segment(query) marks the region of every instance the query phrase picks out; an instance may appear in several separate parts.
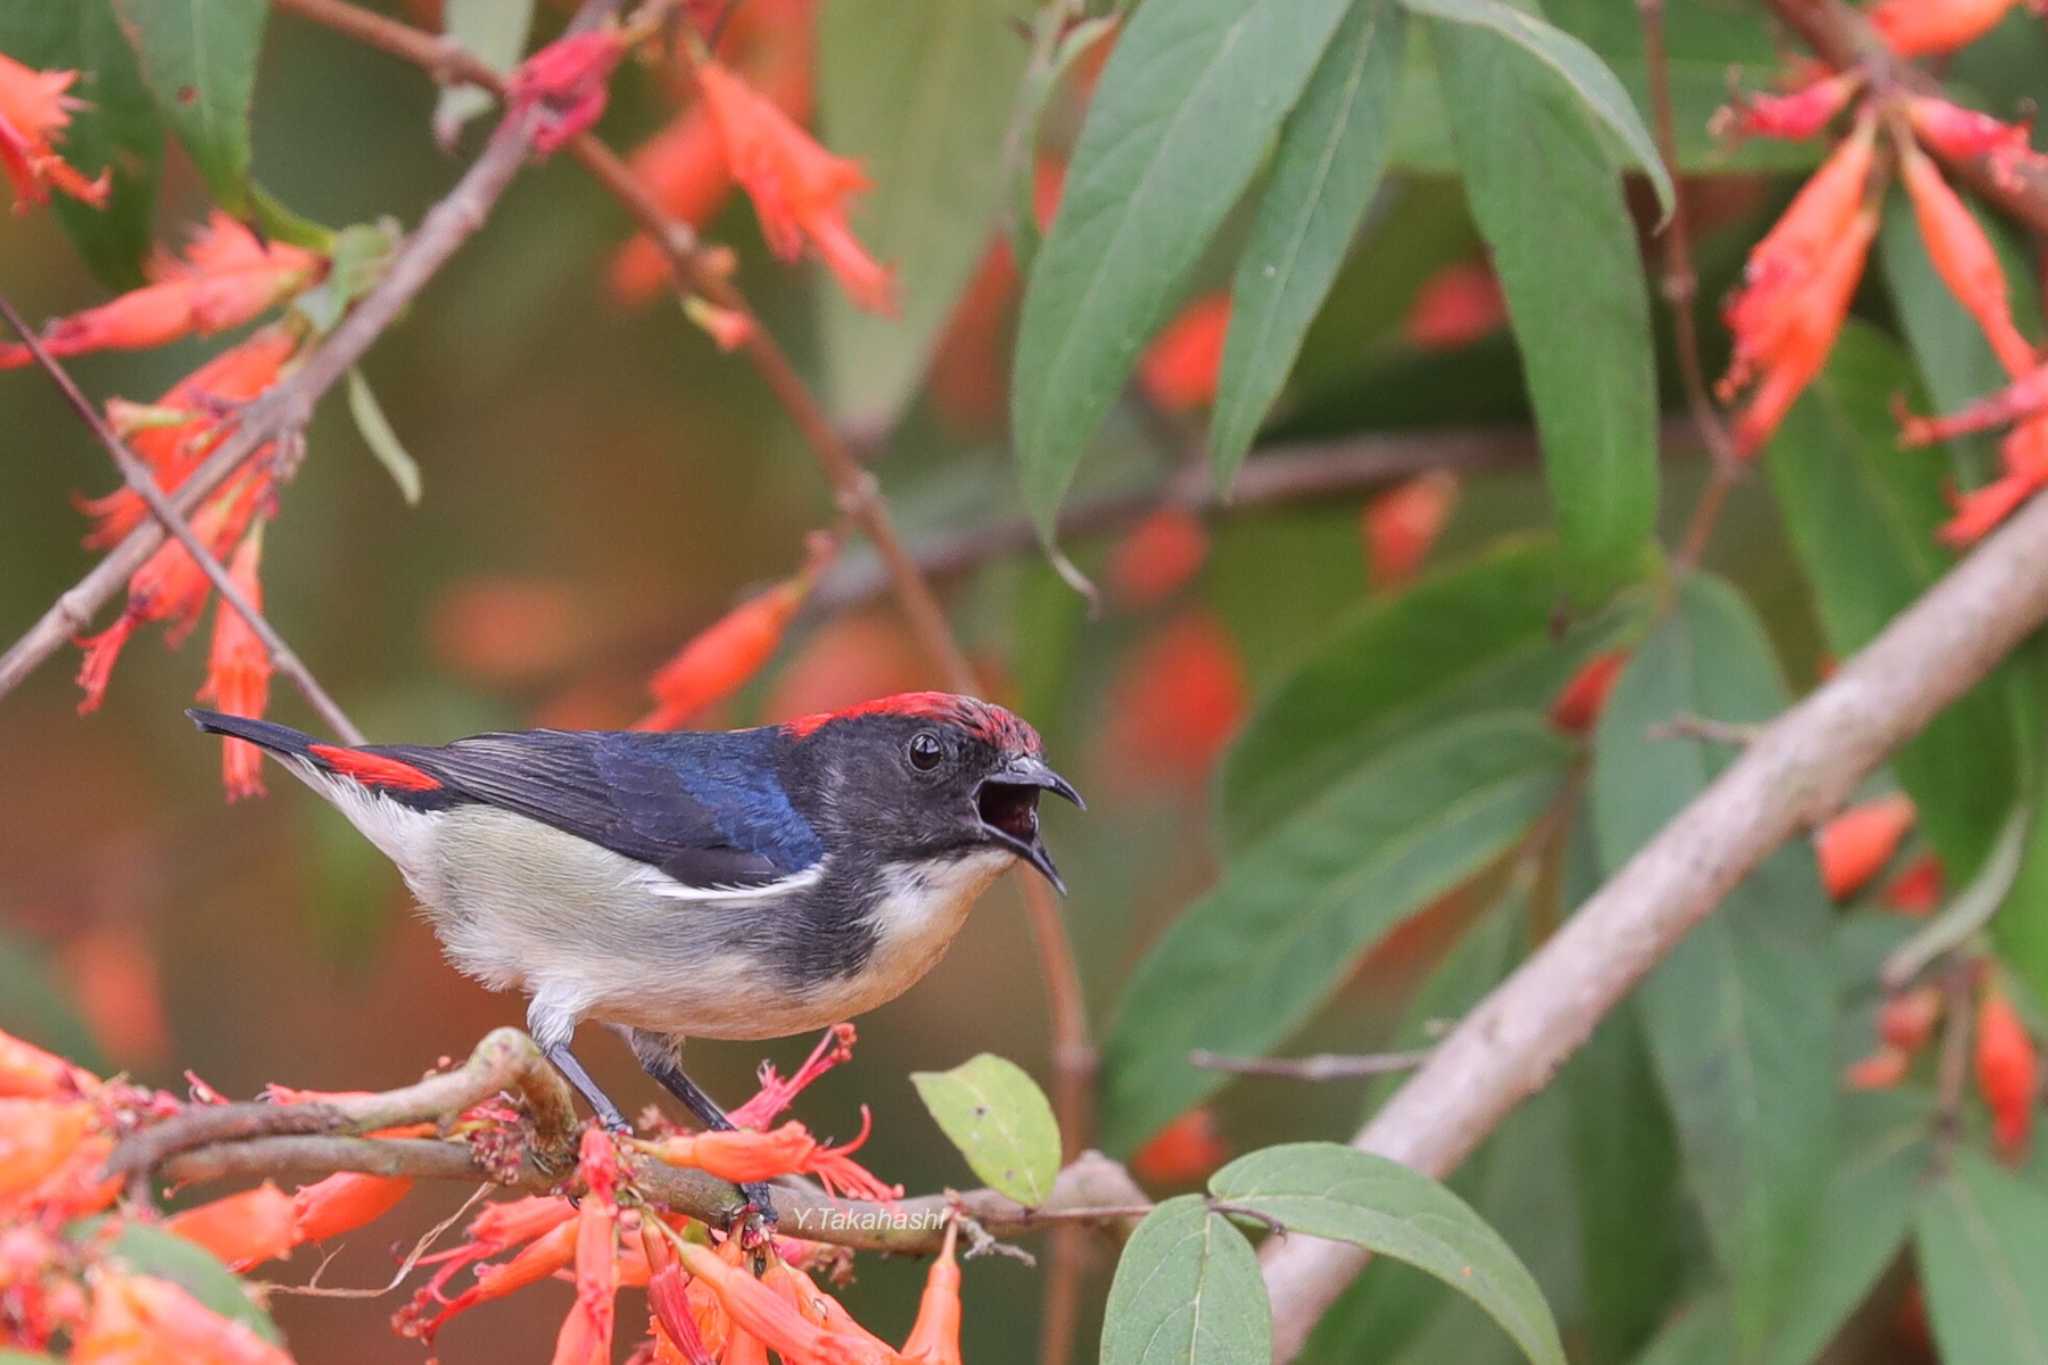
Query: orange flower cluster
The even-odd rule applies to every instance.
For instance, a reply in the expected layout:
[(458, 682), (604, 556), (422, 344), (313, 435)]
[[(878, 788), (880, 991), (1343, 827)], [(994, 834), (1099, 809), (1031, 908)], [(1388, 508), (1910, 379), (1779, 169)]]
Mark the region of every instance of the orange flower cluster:
[(89, 181), (54, 151), (79, 101), (66, 93), (79, 76), (76, 70), (38, 71), (0, 53), (0, 168), (10, 180), (17, 213), (46, 201), (51, 187), (98, 208), (105, 207), (110, 188), (110, 174), (103, 170), (97, 179)]
[(676, 729), (710, 706), (736, 693), (766, 665), (806, 600), (817, 577), (836, 552), (836, 542), (826, 535), (812, 537), (805, 566), (799, 573), (748, 599), (691, 639), (650, 679), (649, 688), (656, 702), (655, 709), (634, 724), (638, 730)]
[(364, 1226), (392, 1210), (411, 1191), (411, 1179), (342, 1172), (300, 1188), (288, 1195), (267, 1181), (256, 1188), (210, 1202), (170, 1217), (164, 1227), (207, 1250), (237, 1271), (286, 1256), (301, 1244), (324, 1241)]
[(883, 1183), (850, 1158), (866, 1141), (872, 1130), (871, 1112), (863, 1105), (861, 1129), (853, 1139), (836, 1147), (819, 1143), (802, 1123), (793, 1120), (766, 1132), (742, 1130), (677, 1134), (650, 1141), (634, 1141), (635, 1149), (668, 1165), (702, 1170), (735, 1183), (762, 1181), (798, 1173), (815, 1176), (831, 1195), (847, 1194), (867, 1200), (888, 1201), (902, 1197), (902, 1187)]
[[(1760, 449), (1825, 361), (1848, 310), (1876, 226), (1877, 124), (1885, 117), (1898, 169), (1912, 203), (1917, 225), (1937, 274), (1978, 325), (2015, 385), (1947, 420), (1906, 419), (1905, 440), (1916, 445), (2016, 420), (2001, 449), (2002, 473), (1994, 482), (1956, 497), (1956, 514), (1939, 534), (1950, 545), (1967, 545), (1988, 532), (2048, 481), (2048, 381), (2033, 344), (2015, 326), (2004, 270), (1985, 231), (1927, 153), (1982, 163), (1993, 177), (2013, 181), (2048, 164), (2029, 144), (2030, 130), (1932, 96), (1873, 90), (1859, 71), (1826, 74), (1785, 95), (1748, 97), (1715, 118), (1722, 131), (1785, 137), (1815, 137), (1846, 107), (1859, 106), (1853, 128), (1750, 257), (1745, 279), (1725, 311), (1736, 347), (1719, 392), (1725, 401), (1756, 379), (1756, 393), (1735, 425), (1736, 446), (1745, 455)], [(1903, 57), (1948, 52), (1983, 35), (2013, 7), (2013, 0), (1880, 0), (1869, 16), (1889, 46)]]
[[(806, 122), (811, 114), (814, 0), (756, 0), (743, 6), (723, 9), (728, 18), (718, 46), (734, 69), (742, 71), (762, 94), (793, 121)], [(691, 101), (659, 132), (633, 152), (628, 163), (634, 175), (670, 218), (701, 228), (724, 206), (734, 182), (718, 129), (701, 99)], [(671, 280), (667, 259), (652, 238), (643, 233), (628, 241), (613, 258), (609, 279), (614, 296), (628, 305), (642, 303), (664, 290)]]
[[(217, 210), (194, 236), (182, 259), (160, 251), (145, 270), (152, 282), (100, 306), (50, 322), (42, 333), (43, 346), (54, 356), (63, 357), (110, 349), (141, 349), (160, 346), (193, 334), (207, 335), (239, 326), (319, 281), (329, 267), (326, 257), (282, 242), (263, 242), (247, 227)], [(0, 345), (0, 368), (20, 367), (34, 359), (25, 344)]]
[(1834, 900), (1847, 900), (1872, 880), (1891, 859), (1917, 817), (1913, 801), (1902, 793), (1894, 793), (1845, 810), (1825, 823), (1813, 837), (1823, 885)]

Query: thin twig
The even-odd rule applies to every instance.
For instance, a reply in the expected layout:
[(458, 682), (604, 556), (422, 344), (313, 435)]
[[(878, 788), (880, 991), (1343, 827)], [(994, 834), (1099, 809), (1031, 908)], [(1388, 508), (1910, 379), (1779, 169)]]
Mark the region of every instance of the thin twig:
[(1972, 1003), (1973, 986), (1978, 974), (1978, 964), (1965, 959), (1952, 962), (1943, 974), (1940, 985), (1943, 1001), (1944, 1024), (1937, 1070), (1937, 1111), (1935, 1129), (1935, 1163), (1946, 1163), (1961, 1132), (1962, 1114), (1969, 1074), (1970, 1048), (1974, 1030)]
[(35, 360), (48, 374), (109, 455), (129, 487), (139, 495), (160, 524), (181, 543), (230, 609), (239, 614), (265, 647), (276, 670), (288, 676), (332, 730), (348, 744), (363, 744), (365, 737), (263, 615), (238, 588), (228, 573), (170, 502), (145, 465), (107, 425), (101, 415), (6, 297), (0, 297), (0, 314), (20, 336)]
[[(267, 443), (293, 440), (303, 428), (317, 400), (353, 366), (416, 297), (453, 253), (483, 226), (492, 208), (526, 161), (536, 120), (530, 116), (504, 120), (465, 175), (423, 218), (417, 231), (394, 252), (380, 280), (288, 378), (242, 409), (237, 430), (182, 483), (169, 499), (172, 508), (186, 516)], [(136, 528), (81, 581), (61, 595), (37, 623), (0, 657), (0, 696), (4, 696), (87, 625), (165, 539), (164, 527), (153, 519)], [(608, 11), (615, 0), (589, 0), (578, 18)]]
[(1366, 1054), (1317, 1054), (1296, 1058), (1223, 1055), (1199, 1048), (1189, 1053), (1189, 1063), (1198, 1068), (1247, 1075), (1275, 1077), (1313, 1082), (1369, 1077), (1412, 1070), (1427, 1060), (1433, 1049), (1422, 1048), (1412, 1050)]
[[(1455, 1028), (1423, 1066), (1352, 1140), (1352, 1145), (1440, 1177), (1454, 1168), (1525, 1098), (1547, 1084), (1600, 1020), (1766, 856), (1839, 806), (1870, 769), (1980, 679), (2048, 618), (2048, 497), (2027, 504), (1804, 700), (1785, 712)], [(1297, 1353), (1318, 1317), (1361, 1267), (1366, 1253), (1345, 1244), (1298, 1237), (1262, 1248), (1263, 1273), (1272, 1303), (1277, 1360)]]
[(1767, 727), (1756, 724), (1721, 721), (1687, 712), (1682, 712), (1646, 728), (1645, 737), (1652, 740), (1697, 740), (1737, 748), (1745, 747), (1755, 742)]

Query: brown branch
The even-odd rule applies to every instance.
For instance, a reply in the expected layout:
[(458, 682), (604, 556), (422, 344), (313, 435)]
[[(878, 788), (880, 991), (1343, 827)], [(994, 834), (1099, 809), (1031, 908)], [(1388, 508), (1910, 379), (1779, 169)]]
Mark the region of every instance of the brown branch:
[(1413, 1070), (1427, 1060), (1433, 1049), (1422, 1048), (1406, 1051), (1365, 1054), (1322, 1053), (1296, 1058), (1224, 1055), (1198, 1048), (1189, 1054), (1189, 1063), (1198, 1068), (1244, 1075), (1266, 1076), (1312, 1082), (1364, 1078)]
[(1694, 308), (1699, 283), (1692, 256), (1690, 223), (1679, 161), (1663, 0), (1637, 0), (1658, 152), (1673, 177), (1673, 203), (1664, 231), (1660, 289), (1672, 313), (1677, 362), (1690, 414), (1701, 440), (1714, 459), (1709, 483), (1696, 502), (1694, 515), (1677, 557), (1682, 567), (1698, 564), (1730, 489), (1743, 465), (1710, 392), (1701, 355)]
[(0, 314), (20, 336), (35, 360), (47, 373), (110, 456), (128, 486), (140, 496), (158, 522), (181, 543), (229, 607), (239, 614), (266, 648), (275, 669), (289, 677), (336, 734), (349, 744), (363, 744), (365, 737), (263, 615), (237, 587), (228, 573), (170, 502), (146, 466), (127, 447), (8, 300), (0, 296)]
[[(1811, 695), (1773, 721), (1712, 784), (1681, 811), (1517, 970), (1472, 1011), (1353, 1140), (1353, 1145), (1441, 1177), (1468, 1155), (1520, 1101), (1545, 1085), (1594, 1027), (1734, 886), (1778, 846), (1839, 806), (1863, 776), (1988, 672), (2048, 617), (2048, 498), (2038, 498), (1947, 574)], [(1347, 1245), (1298, 1236), (1262, 1249), (1280, 1359), (1297, 1352), (1318, 1316), (1364, 1264), (1365, 1254)]]
[[(1873, 88), (1883, 95), (1944, 95), (1941, 85), (1932, 75), (1889, 51), (1864, 12), (1840, 0), (1767, 0), (1770, 9), (1827, 63), (1840, 71), (1859, 67), (1869, 73)], [(2000, 167), (1993, 156), (1950, 157), (1936, 147), (1929, 149), (1971, 184), (1977, 193), (2038, 234), (2048, 235), (2048, 165), (2033, 162), (2016, 167)]]
[[(504, 120), (474, 163), (448, 194), (426, 214), (415, 233), (395, 251), (381, 279), (288, 378), (241, 410), (237, 430), (181, 484), (168, 501), (179, 514), (186, 516), (266, 444), (298, 439), (317, 400), (355, 364), (462, 244), (478, 230), (527, 157), (535, 120), (529, 116)], [(62, 594), (35, 625), (0, 657), (0, 696), (5, 696), (35, 668), (85, 627), (165, 539), (162, 526), (153, 520), (135, 529), (80, 582)], [(610, 10), (613, 0), (588, 0), (578, 20)]]

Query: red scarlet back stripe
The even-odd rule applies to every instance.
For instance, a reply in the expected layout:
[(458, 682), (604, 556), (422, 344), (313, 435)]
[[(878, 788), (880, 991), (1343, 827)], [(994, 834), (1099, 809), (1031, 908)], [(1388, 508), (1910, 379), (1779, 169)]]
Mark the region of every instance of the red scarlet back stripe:
[(314, 744), (307, 752), (334, 771), (343, 774), (367, 785), (418, 791), (434, 790), (443, 785), (428, 773), (397, 759), (337, 746)]

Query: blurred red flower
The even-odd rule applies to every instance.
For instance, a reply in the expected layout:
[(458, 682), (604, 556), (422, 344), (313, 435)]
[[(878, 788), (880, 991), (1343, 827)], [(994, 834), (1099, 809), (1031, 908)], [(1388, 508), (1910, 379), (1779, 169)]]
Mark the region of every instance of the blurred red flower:
[(1110, 554), (1107, 577), (1112, 596), (1124, 607), (1135, 610), (1159, 604), (1181, 589), (1198, 573), (1208, 554), (1210, 536), (1201, 518), (1186, 506), (1171, 503), (1160, 506), (1131, 528)]
[(96, 180), (89, 181), (61, 158), (54, 149), (80, 100), (65, 94), (79, 74), (76, 70), (38, 71), (0, 53), (0, 167), (11, 180), (16, 212), (46, 201), (51, 186), (96, 208), (104, 208), (110, 188), (110, 174), (103, 170)]
[(1505, 298), (1491, 262), (1481, 259), (1453, 263), (1437, 270), (1424, 281), (1410, 305), (1402, 328), (1409, 344), (1423, 350), (1446, 350), (1464, 347), (1498, 331), (1507, 321)]
[(1197, 1106), (1168, 1123), (1132, 1156), (1131, 1171), (1149, 1184), (1164, 1186), (1192, 1185), (1203, 1180), (1231, 1157), (1230, 1149), (1221, 1136), (1211, 1109)]
[(1361, 512), (1361, 534), (1365, 544), (1370, 583), (1377, 588), (1394, 588), (1414, 578), (1455, 509), (1460, 486), (1455, 475), (1437, 469), (1411, 478), (1369, 499)]
[(2016, 1164), (2024, 1159), (2037, 1105), (2041, 1102), (2041, 1079), (2038, 1051), (2018, 1013), (2004, 992), (1994, 984), (1986, 989), (1978, 1007), (1975, 1066), (1979, 1090), (1993, 1114), (1995, 1143), (2006, 1159)]
[(1202, 609), (1190, 609), (1140, 643), (1120, 666), (1108, 692), (1108, 746), (1124, 774), (1145, 783), (1185, 786), (1201, 782), (1243, 718), (1249, 702), (1249, 688), (1238, 647), (1220, 621)]
[(1630, 657), (1626, 651), (1609, 651), (1590, 658), (1558, 692), (1552, 703), (1549, 715), (1553, 724), (1568, 733), (1588, 734), (1597, 722), (1612, 689)]
[(1839, 901), (1851, 897), (1881, 871), (1915, 821), (1915, 809), (1910, 797), (1898, 792), (1847, 809), (1826, 822), (1813, 837), (1823, 883), (1832, 898)]
[(1138, 361), (1138, 384), (1153, 404), (1170, 414), (1190, 411), (1210, 405), (1215, 398), (1230, 313), (1229, 291), (1217, 290), (1191, 301), (1154, 339)]

